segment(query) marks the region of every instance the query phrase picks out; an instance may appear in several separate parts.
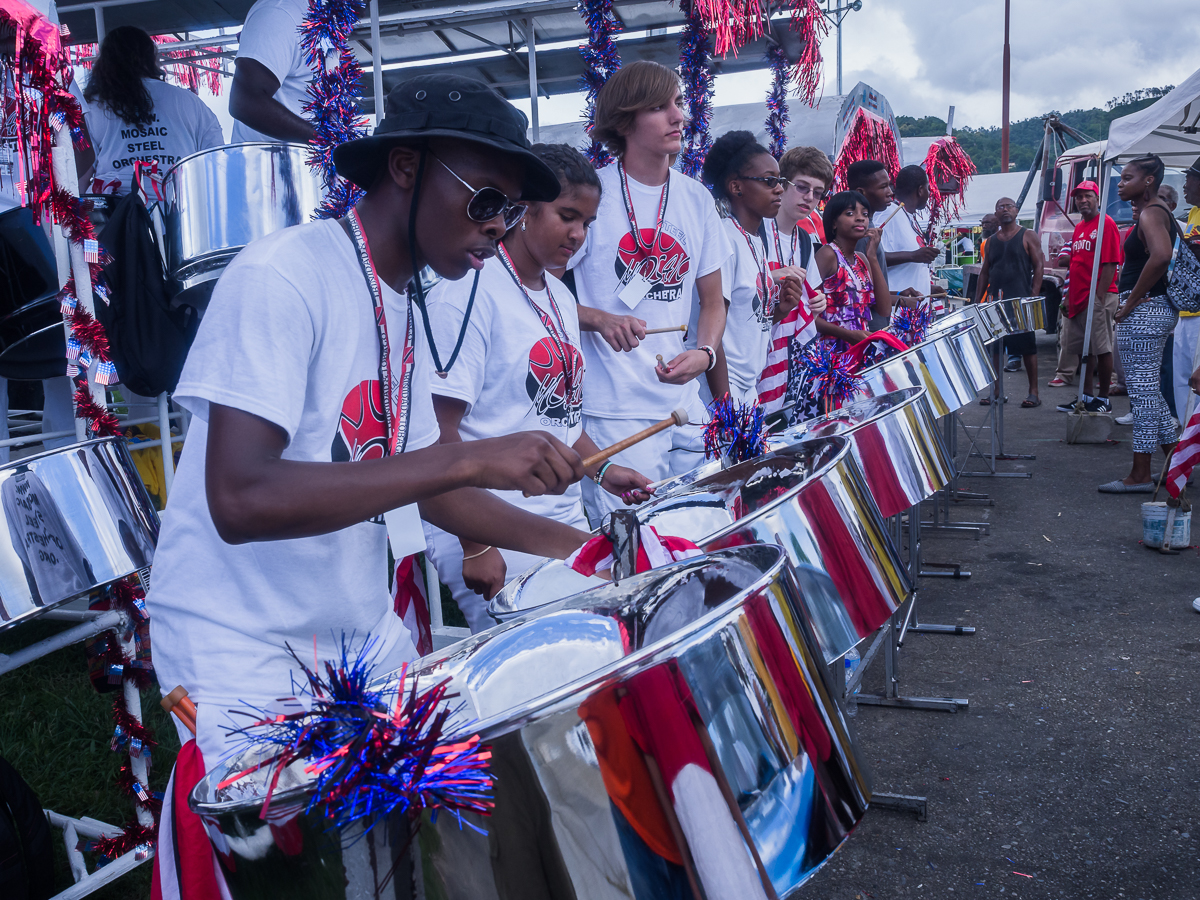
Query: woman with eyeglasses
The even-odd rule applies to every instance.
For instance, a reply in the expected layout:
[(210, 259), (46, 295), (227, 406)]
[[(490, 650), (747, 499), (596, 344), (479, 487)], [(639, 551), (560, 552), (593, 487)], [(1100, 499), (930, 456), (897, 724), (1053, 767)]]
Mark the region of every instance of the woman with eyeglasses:
[[(533, 431), (547, 432), (585, 457), (599, 450), (581, 426), (585, 368), (576, 303), (564, 284), (550, 272), (560, 271), (584, 241), (601, 199), (600, 181), (589, 161), (569, 145), (534, 145), (533, 150), (556, 174), (563, 189), (555, 201), (531, 203), (517, 226), (507, 232), (476, 278), (440, 282), (429, 294), (430, 318), (438, 347), (453, 347), (462, 330), (461, 353), (446, 378), (432, 380), (433, 405), (444, 445)], [(426, 523), (426, 544), (441, 581), (447, 585), (474, 632), (493, 626), (485, 604), (509, 578), (538, 562), (539, 556), (467, 542)], [(527, 511), (586, 531), (588, 525), (582, 509), (580, 484), (574, 483), (563, 494), (523, 497), (520, 491), (496, 491), (497, 496)], [(649, 479), (624, 466), (602, 461), (585, 472), (597, 486), (628, 504), (649, 499)]]
[(1152, 154), (1128, 162), (1122, 170), (1118, 190), (1120, 198), (1141, 208), (1138, 219), (1123, 243), (1124, 258), (1118, 282), (1120, 306), (1115, 315), (1117, 344), (1125, 373), (1125, 380), (1133, 415), (1133, 464), (1129, 476), (1099, 486), (1100, 493), (1152, 493), (1155, 487), (1151, 472), (1152, 455), (1160, 447), (1168, 456), (1177, 439), (1177, 429), (1161, 390), (1161, 366), (1166, 340), (1174, 328), (1179, 315), (1166, 297), (1168, 273), (1176, 231), (1172, 214), (1158, 197), (1165, 169), (1160, 157)]
[[(823, 215), (823, 223), (829, 243), (818, 249), (816, 256), (828, 305), (817, 321), (817, 331), (841, 352), (868, 337), (872, 309), (885, 320), (890, 317), (892, 300), (885, 274), (880, 268), (876, 251), (880, 238), (880, 229), (869, 227), (870, 207), (866, 197), (857, 191), (844, 191), (834, 195), (827, 203)], [(865, 236), (868, 241), (864, 252), (857, 252), (856, 247)]]
[[(717, 139), (706, 156), (702, 176), (725, 214), (722, 223), (735, 251), (721, 267), (721, 284), (727, 308), (725, 333), (717, 350), (717, 369), (726, 368), (730, 395), (738, 402), (750, 403), (757, 399), (756, 383), (766, 361), (772, 325), (793, 309), (800, 298), (800, 280), (786, 279), (786, 289), (770, 274), (781, 267), (774, 217), (778, 213), (785, 184), (774, 157), (747, 131), (731, 131)], [(706, 383), (701, 386), (701, 396), (707, 403), (713, 399)]]

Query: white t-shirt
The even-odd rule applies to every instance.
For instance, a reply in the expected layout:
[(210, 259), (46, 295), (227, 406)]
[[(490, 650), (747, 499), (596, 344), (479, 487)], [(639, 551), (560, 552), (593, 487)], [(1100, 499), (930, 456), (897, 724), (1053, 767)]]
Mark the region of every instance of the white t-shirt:
[[(884, 253), (914, 251), (927, 245), (914, 215), (905, 209), (892, 216), (883, 229), (880, 245)], [(931, 272), (928, 264), (912, 262), (891, 266), (887, 269), (889, 289), (893, 292), (898, 292), (908, 288), (913, 288), (923, 295), (929, 294), (931, 283)]]
[(760, 233), (750, 234), (743, 231), (731, 216), (722, 222), (734, 251), (721, 267), (722, 292), (728, 304), (726, 324), (722, 343), (726, 359), (731, 390), (736, 387), (738, 394), (744, 394), (754, 387), (765, 363), (769, 346), (772, 321), (771, 310), (779, 295), (778, 283), (770, 277), (770, 269), (780, 267), (769, 265), (775, 249), (772, 239), (765, 248)]
[[(302, 115), (302, 105), (307, 99), (307, 87), (313, 75), (301, 51), (299, 29), (307, 12), (309, 0), (257, 0), (249, 11), (240, 35), (237, 58), (249, 58), (258, 61), (274, 74), (281, 86), (272, 97), (296, 115)], [(230, 142), (276, 142), (276, 139), (252, 129), (240, 121), (235, 121)]]
[(96, 150), (95, 180), (101, 182), (100, 193), (128, 194), (132, 187), (133, 166), (137, 162), (157, 162), (159, 177), (182, 158), (205, 149), (221, 146), (224, 142), (220, 125), (216, 116), (199, 97), (189, 91), (158, 79), (144, 78), (143, 82), (153, 102), (153, 121), (146, 127), (132, 125), (117, 117), (106, 105), (96, 100), (85, 109), (85, 119)]
[[(603, 191), (596, 222), (591, 226), (585, 243), (570, 261), (580, 304), (618, 315), (634, 315), (646, 321), (649, 328), (677, 326), (691, 321), (697, 304), (695, 279), (718, 270), (732, 251), (711, 196), (701, 183), (675, 170), (670, 170), (668, 202), (654, 256), (638, 268), (651, 284), (645, 296), (631, 308), (617, 294), (620, 280), (635, 258), (636, 246), (622, 196), (616, 163), (598, 172)], [(683, 333), (650, 336), (631, 352), (615, 352), (598, 333), (583, 333), (583, 352), (590, 369), (583, 410), (587, 415), (605, 418), (661, 419), (683, 405), (691, 414), (700, 415), (697, 380), (682, 386), (659, 383), (654, 371), (658, 353), (668, 361), (684, 349)], [(662, 189), (628, 179), (636, 219), (645, 243), (653, 241)]]
[[(571, 447), (582, 434), (584, 359), (579, 349), (580, 337), (576, 304), (565, 285), (547, 272), (546, 280), (555, 305), (551, 305), (545, 289), (528, 293), (566, 340), (565, 346), (555, 340), (506, 271), (499, 258), (488, 259), (481, 271), (473, 309), (458, 359), (445, 379), (435, 377), (430, 381), (432, 393), (466, 402), (468, 410), (459, 423), (459, 433), (464, 441), (498, 437), (521, 431), (546, 431)], [(428, 295), (432, 330), (442, 358), (446, 359), (457, 341), (474, 278), (470, 275), (458, 281), (440, 281)], [(576, 482), (561, 496), (522, 497), (522, 491), (495, 491), (499, 497), (534, 514), (573, 524), (581, 517), (581, 490)], [(564, 371), (570, 371), (569, 391)], [(564, 352), (571, 362), (564, 367)]]
[[(245, 701), (262, 705), (292, 693), (286, 641), (305, 658), (334, 659), (342, 636), (377, 637), (380, 673), (417, 654), (405, 629), (394, 613), (388, 587), (387, 536), (381, 519), (315, 537), (229, 545), (215, 532), (206, 497), (205, 462), (210, 402), (249, 412), (281, 427), (288, 436), (284, 459), (323, 462), (380, 458), (384, 453), (385, 426), (378, 402), (379, 352), (371, 299), (350, 238), (337, 223), (329, 220), (282, 229), (249, 245), (230, 263), (217, 284), (174, 396), (195, 415), (164, 516), (148, 598), (156, 666), (162, 685), (185, 685), (197, 703), (215, 713), (200, 720), (201, 749), (219, 748), (226, 709)], [(439, 434), (432, 408), (428, 373), (418, 354), (411, 381), (411, 407), (406, 448), (412, 451), (437, 443)], [(384, 285), (385, 307), (394, 367), (400, 364), (408, 302)], [(414, 311), (414, 338), (419, 344), (423, 333), (419, 313)]]

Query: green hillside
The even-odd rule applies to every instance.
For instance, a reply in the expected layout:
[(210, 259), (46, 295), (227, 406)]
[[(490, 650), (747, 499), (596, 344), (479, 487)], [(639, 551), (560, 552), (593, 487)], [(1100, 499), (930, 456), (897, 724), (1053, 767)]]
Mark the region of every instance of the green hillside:
[[(1073, 110), (1063, 113), (1050, 110), (1065, 123), (1093, 140), (1106, 139), (1111, 121), (1149, 106), (1174, 86), (1140, 90), (1112, 100), (1103, 109)], [(1001, 127), (956, 129), (955, 136), (974, 161), (980, 173), (995, 173), (1000, 171)], [(1010, 132), (1010, 161), (1016, 171), (1026, 171), (1031, 165), (1042, 137), (1043, 125), (1041, 116), (1012, 122)], [(908, 116), (897, 116), (896, 120), (903, 137), (938, 136), (946, 133), (946, 121), (934, 116), (927, 116), (919, 119)]]

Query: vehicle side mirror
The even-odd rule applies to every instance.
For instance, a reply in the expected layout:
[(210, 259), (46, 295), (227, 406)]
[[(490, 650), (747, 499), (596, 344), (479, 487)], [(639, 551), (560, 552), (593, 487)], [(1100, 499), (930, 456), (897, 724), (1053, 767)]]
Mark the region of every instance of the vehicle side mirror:
[(1063, 172), (1061, 168), (1056, 168), (1054, 173), (1053, 190), (1053, 196), (1055, 200), (1061, 200), (1063, 189)]

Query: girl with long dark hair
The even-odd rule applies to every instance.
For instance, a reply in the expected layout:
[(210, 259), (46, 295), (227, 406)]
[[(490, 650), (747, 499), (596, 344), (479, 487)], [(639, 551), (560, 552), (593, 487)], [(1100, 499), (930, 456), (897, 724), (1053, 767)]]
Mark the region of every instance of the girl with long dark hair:
[[(892, 299), (885, 273), (880, 268), (876, 252), (880, 239), (880, 229), (870, 227), (870, 206), (865, 196), (857, 191), (843, 191), (830, 198), (823, 213), (823, 224), (829, 243), (817, 250), (816, 257), (828, 306), (816, 321), (818, 331), (826, 340), (835, 341), (837, 350), (842, 351), (868, 337), (872, 309), (884, 319), (890, 318)], [(856, 246), (865, 237), (868, 241), (865, 252), (856, 252)]]
[(1118, 191), (1120, 198), (1140, 207), (1140, 215), (1124, 241), (1124, 261), (1117, 285), (1121, 304), (1116, 314), (1116, 341), (1125, 372), (1125, 381), (1133, 412), (1133, 465), (1128, 477), (1099, 486), (1101, 493), (1151, 493), (1154, 489), (1151, 473), (1151, 459), (1158, 446), (1168, 455), (1177, 439), (1177, 428), (1161, 392), (1161, 365), (1167, 337), (1173, 330), (1179, 315), (1166, 298), (1168, 268), (1175, 238), (1174, 216), (1158, 197), (1164, 174), (1164, 164), (1158, 156), (1152, 154), (1127, 162), (1121, 173)]
[(138, 162), (157, 165), (159, 177), (183, 157), (224, 143), (217, 116), (195, 94), (167, 83), (157, 61), (158, 48), (149, 34), (136, 26), (120, 26), (106, 34), (83, 95), (87, 103), (85, 120), (97, 153), (93, 192), (125, 194), (132, 189), (134, 164)]

